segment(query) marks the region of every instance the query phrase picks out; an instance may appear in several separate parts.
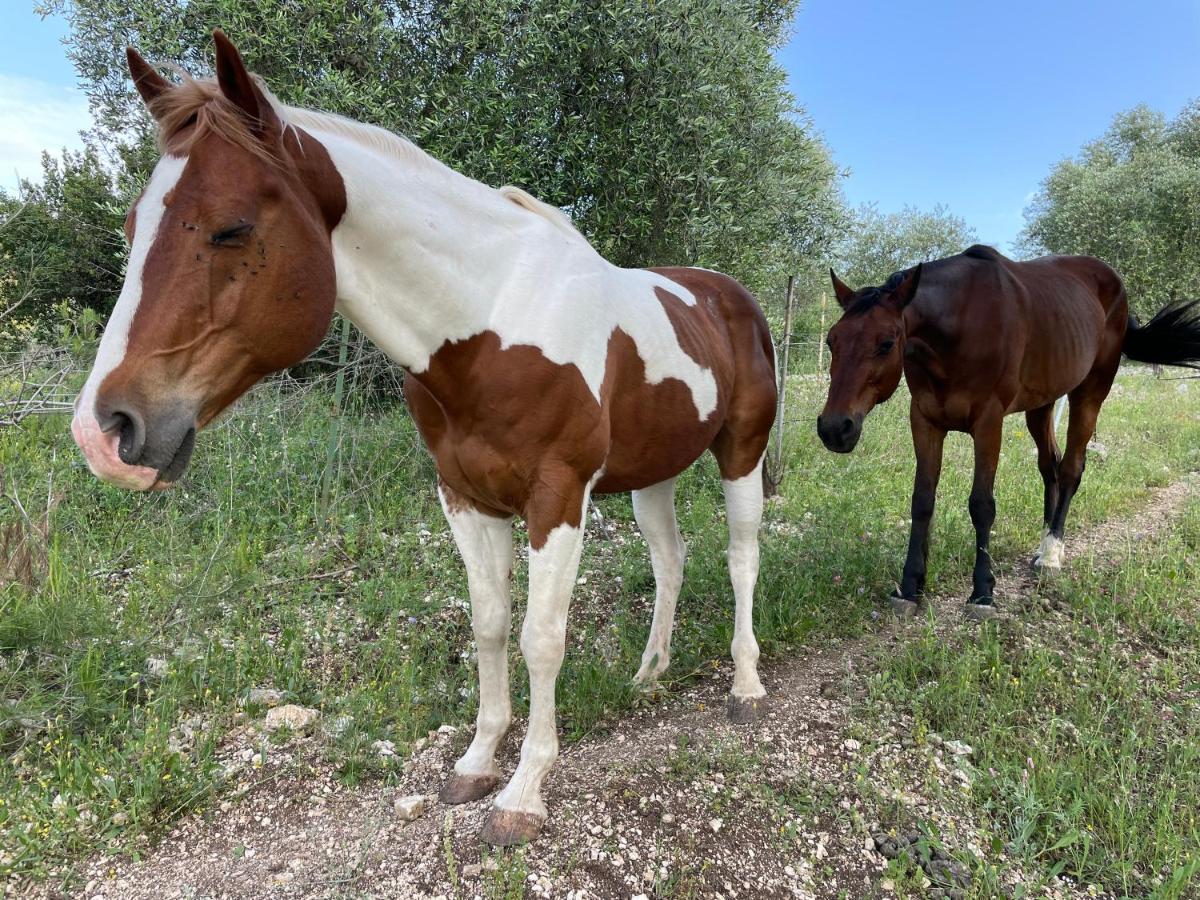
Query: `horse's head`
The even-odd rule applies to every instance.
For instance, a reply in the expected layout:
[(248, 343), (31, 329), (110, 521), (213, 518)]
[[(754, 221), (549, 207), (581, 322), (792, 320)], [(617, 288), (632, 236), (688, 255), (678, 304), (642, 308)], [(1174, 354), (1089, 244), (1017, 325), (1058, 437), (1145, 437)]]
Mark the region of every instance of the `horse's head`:
[(852, 451), (860, 438), (863, 419), (874, 406), (889, 399), (897, 388), (903, 371), (904, 309), (915, 295), (922, 274), (921, 265), (893, 276), (883, 287), (852, 290), (830, 272), (836, 296), (844, 311), (843, 315), (830, 331), (827, 340), (831, 353), (830, 385), (826, 404), (818, 419), (818, 433), (828, 450), (844, 453)]
[(322, 145), (280, 121), (276, 104), (245, 67), (234, 45), (219, 31), (215, 33), (217, 79), (171, 84), (131, 48), (127, 56), (134, 83), (158, 123), (162, 156), (124, 223), (130, 254), (123, 287), (101, 341), (95, 364), (76, 403), (72, 432), (95, 475), (120, 486), (141, 490), (170, 486), (187, 467), (197, 431), (265, 375), (297, 363), (316, 347), (330, 324), (336, 293), (331, 233), (346, 209), (342, 181)]

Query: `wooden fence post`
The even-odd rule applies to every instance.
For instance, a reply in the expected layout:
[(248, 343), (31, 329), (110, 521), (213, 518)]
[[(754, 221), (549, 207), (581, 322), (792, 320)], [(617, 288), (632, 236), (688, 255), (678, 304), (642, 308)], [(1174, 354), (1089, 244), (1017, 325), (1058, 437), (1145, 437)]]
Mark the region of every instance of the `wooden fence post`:
[(337, 461), (337, 451), (341, 436), (345, 378), (348, 357), (350, 330), (350, 320), (343, 315), (335, 387), (326, 451), (326, 460), (322, 478), (319, 506), (319, 513), (322, 520), (328, 515), (334, 472)]
[(781, 478), (781, 472), (783, 448), (783, 435), (785, 424), (787, 382), (792, 334), (794, 307), (794, 276), (788, 277), (784, 328), (782, 362), (778, 375), (779, 381), (776, 422), (776, 443), (774, 457), (775, 479), (777, 483)]
[(821, 295), (821, 319), (820, 332), (817, 339), (818, 349), (818, 361), (817, 372), (818, 376), (822, 375), (824, 371), (824, 356), (826, 325), (826, 312), (827, 296), (824, 290)]

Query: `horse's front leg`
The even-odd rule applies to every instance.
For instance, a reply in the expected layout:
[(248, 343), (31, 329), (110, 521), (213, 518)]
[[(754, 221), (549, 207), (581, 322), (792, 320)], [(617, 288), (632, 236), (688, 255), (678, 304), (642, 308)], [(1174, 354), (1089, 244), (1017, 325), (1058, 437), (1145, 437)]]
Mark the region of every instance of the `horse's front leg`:
[(914, 614), (925, 587), (930, 532), (942, 462), (943, 449), (946, 431), (931, 424), (914, 406), (910, 408), (911, 431), (916, 455), (916, 471), (912, 496), (910, 537), (906, 559), (898, 591), (892, 598), (893, 609), (899, 615), (906, 616)]
[(995, 614), (993, 595), (995, 581), (989, 549), (990, 535), (996, 512), (994, 485), (1001, 447), (1003, 415), (1002, 410), (977, 422), (972, 430), (975, 461), (973, 485), (969, 500), (969, 511), (976, 534), (976, 556), (973, 574), (973, 589), (965, 611), (968, 618), (977, 619), (989, 618)]
[(474, 634), (478, 655), (479, 705), (474, 738), (466, 753), (455, 763), (454, 772), (440, 792), (441, 802), (456, 804), (479, 799), (492, 791), (500, 779), (495, 760), (497, 747), (511, 723), (511, 704), (508, 679), (507, 644), (511, 620), (512, 518), (485, 514), (445, 484), (439, 484), (439, 494), (445, 514), (467, 571)]
[(541, 494), (531, 499), (526, 514), (530, 537), (529, 598), (520, 641), (529, 676), (530, 702), (528, 726), (516, 772), (498, 796), (480, 835), (489, 844), (504, 846), (528, 842), (535, 837), (546, 820), (547, 812), (540, 789), (559, 752), (555, 716), (555, 685), (564, 655), (568, 608), (579, 565), (590, 484), (564, 474), (555, 479), (543, 478)]

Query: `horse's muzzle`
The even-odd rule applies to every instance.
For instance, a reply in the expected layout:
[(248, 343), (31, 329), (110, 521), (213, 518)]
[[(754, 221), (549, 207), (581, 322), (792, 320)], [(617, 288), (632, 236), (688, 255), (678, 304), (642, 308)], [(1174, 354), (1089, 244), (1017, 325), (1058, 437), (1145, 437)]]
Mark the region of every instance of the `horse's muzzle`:
[(817, 431), (823, 443), (828, 450), (839, 453), (849, 453), (854, 449), (861, 435), (863, 415), (852, 415), (822, 414), (817, 419)]
[(71, 431), (94, 474), (106, 481), (133, 490), (164, 489), (180, 478), (188, 465), (195, 445), (196, 423), (194, 412), (180, 408), (170, 408), (160, 411), (144, 412), (132, 404), (97, 402), (94, 409), (77, 408)]

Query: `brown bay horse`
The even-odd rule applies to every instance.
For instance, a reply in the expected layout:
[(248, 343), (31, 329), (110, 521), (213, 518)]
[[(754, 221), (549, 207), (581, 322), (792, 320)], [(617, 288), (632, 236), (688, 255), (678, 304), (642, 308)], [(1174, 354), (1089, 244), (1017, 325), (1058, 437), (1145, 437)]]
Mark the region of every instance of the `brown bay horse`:
[[(915, 613), (925, 585), (929, 538), (945, 435), (952, 430), (970, 433), (974, 443), (974, 477), (968, 506), (977, 537), (972, 590), (965, 612), (974, 619), (994, 614), (992, 561), (987, 548), (996, 510), (993, 492), (1004, 416), (1023, 411), (1038, 451), (1038, 466), (1044, 482), (1044, 535), (1033, 564), (1052, 570), (1063, 565), (1065, 519), (1084, 472), (1086, 450), (1123, 355), (1142, 362), (1196, 367), (1200, 362), (1200, 308), (1196, 301), (1168, 306), (1142, 327), (1130, 315), (1122, 280), (1109, 266), (1092, 257), (1051, 256), (1020, 263), (1008, 259), (990, 247), (975, 245), (961, 254), (897, 273), (882, 287), (852, 290), (831, 273), (835, 294), (845, 313), (830, 331), (831, 378), (826, 405), (818, 420), (818, 432), (827, 449), (844, 454), (856, 447), (865, 415), (895, 392), (903, 373), (911, 393), (910, 419), (917, 464), (912, 501), (910, 542), (899, 587), (891, 601), (898, 615)], [(1060, 455), (1054, 434), (1053, 404), (1065, 394), (1070, 408), (1066, 452)]]
[(216, 32), (216, 80), (169, 82), (132, 50), (127, 54), (134, 83), (158, 123), (162, 157), (125, 222), (130, 256), (123, 288), (76, 406), (72, 431), (95, 475), (129, 489), (163, 489), (185, 471), (199, 431), (262, 377), (302, 361), (322, 340), (336, 307), (406, 370), (405, 398), (437, 465), (441, 502), (466, 568), (479, 662), (480, 699), (475, 735), (440, 794), (447, 804), (482, 799), (500, 783), (495, 753), (512, 720), (508, 670), (514, 516), (526, 520), (530, 541), (528, 606), (519, 641), (531, 681), (529, 723), (516, 770), (495, 799), (481, 837), (499, 845), (530, 840), (547, 818), (540, 791), (558, 753), (554, 698), (590, 495), (632, 490), (635, 517), (648, 542), (657, 587), (653, 622), (637, 680), (652, 684), (667, 666), (685, 549), (675, 521), (674, 480), (707, 450), (717, 458), (726, 500), (734, 603), (732, 720), (748, 722), (762, 713), (752, 606), (759, 562), (758, 531), (763, 507), (762, 460), (775, 414), (774, 354), (767, 323), (750, 293), (728, 276), (696, 268), (621, 269), (604, 260), (561, 212), (514, 188), (494, 189), (456, 173), (399, 136), (340, 117), (283, 105), (249, 72), (227, 37)]

